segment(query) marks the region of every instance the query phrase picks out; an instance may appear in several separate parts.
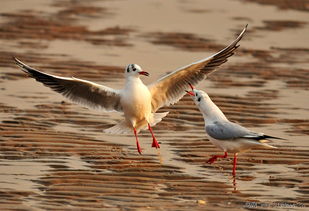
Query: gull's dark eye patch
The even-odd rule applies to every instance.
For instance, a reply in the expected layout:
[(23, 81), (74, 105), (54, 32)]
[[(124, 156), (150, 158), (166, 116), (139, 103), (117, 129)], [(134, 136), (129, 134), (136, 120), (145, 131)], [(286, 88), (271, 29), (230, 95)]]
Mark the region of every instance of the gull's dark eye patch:
[(201, 101), (201, 97), (200, 96), (197, 100), (199, 103)]
[(136, 68), (134, 66), (133, 71), (136, 71)]

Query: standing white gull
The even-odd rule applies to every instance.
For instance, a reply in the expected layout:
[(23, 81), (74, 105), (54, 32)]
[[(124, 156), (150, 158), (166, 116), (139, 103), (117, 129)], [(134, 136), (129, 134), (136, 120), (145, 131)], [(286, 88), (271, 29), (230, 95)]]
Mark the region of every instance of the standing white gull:
[(229, 121), (224, 114), (214, 102), (210, 98), (206, 93), (200, 90), (197, 90), (190, 84), (192, 91), (187, 91), (188, 94), (191, 95), (195, 103), (198, 107), (202, 114), (205, 122), (205, 129), (208, 137), (211, 142), (217, 147), (224, 151), (224, 155), (214, 155), (206, 162), (211, 164), (219, 158), (226, 158), (228, 152), (234, 153), (233, 168), (232, 176), (236, 176), (236, 172), (237, 156), (239, 152), (243, 152), (251, 149), (252, 148), (277, 148), (266, 143), (270, 141), (266, 139), (281, 139), (281, 138), (270, 136), (260, 133), (253, 132), (244, 127), (237, 124)]
[(105, 132), (117, 134), (122, 133), (134, 132), (138, 152), (141, 154), (141, 149), (138, 140), (137, 133), (141, 130), (148, 128), (152, 136), (153, 140), (152, 147), (160, 147), (154, 135), (151, 127), (161, 121), (168, 113), (155, 113), (159, 108), (173, 104), (180, 100), (185, 94), (184, 90), (188, 83), (195, 84), (205, 79), (207, 75), (215, 71), (217, 67), (226, 62), (228, 58), (234, 54), (234, 51), (239, 47), (238, 43), (246, 32), (247, 25), (235, 40), (227, 47), (215, 54), (207, 58), (198, 61), (178, 69), (154, 82), (147, 86), (141, 81), (140, 76), (144, 75), (148, 77), (149, 73), (143, 71), (141, 67), (135, 64), (128, 65), (125, 69), (125, 73), (126, 81), (123, 89), (117, 90), (88, 81), (72, 77), (61, 77), (44, 73), (29, 66), (14, 58), (16, 63), (20, 66), (23, 71), (48, 87), (61, 94), (73, 102), (78, 103), (91, 108), (98, 108), (107, 111), (115, 111), (124, 113), (125, 120), (110, 128), (105, 130)]

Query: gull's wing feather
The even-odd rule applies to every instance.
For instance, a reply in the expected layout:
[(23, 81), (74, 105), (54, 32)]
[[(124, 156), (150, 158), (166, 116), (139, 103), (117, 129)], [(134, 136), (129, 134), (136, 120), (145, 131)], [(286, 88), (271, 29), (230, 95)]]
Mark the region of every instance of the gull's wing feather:
[(194, 85), (206, 78), (206, 76), (215, 71), (217, 67), (226, 62), (229, 57), (233, 55), (235, 50), (239, 47), (238, 43), (242, 38), (247, 28), (247, 25), (235, 40), (228, 46), (222, 50), (215, 54), (207, 58), (198, 61), (178, 69), (171, 73), (161, 78), (157, 81), (153, 83), (148, 86), (150, 91), (152, 95), (152, 108), (153, 112), (154, 112), (163, 106), (173, 104), (180, 100), (184, 95), (189, 82)]
[(121, 112), (122, 108), (120, 102), (120, 91), (101, 85), (85, 80), (80, 79), (76, 78), (62, 77), (52, 75), (44, 73), (33, 68), (23, 63), (15, 57), (14, 59), (17, 65), (21, 67), (21, 69), (31, 77), (38, 81), (42, 83), (46, 86), (59, 93), (70, 100), (90, 108), (101, 109), (108, 111), (116, 111)]
[(249, 130), (237, 124), (227, 121), (224, 122), (215, 122), (206, 126), (205, 129), (208, 135), (213, 138), (219, 140), (227, 140), (232, 139), (243, 138), (245, 137), (247, 138), (256, 137), (260, 135)]
[(253, 140), (258, 141), (270, 139), (275, 139), (286, 140), (281, 138), (267, 135), (260, 133), (253, 132), (244, 127), (241, 126), (235, 123), (227, 121), (223, 122), (215, 122), (206, 126), (205, 129), (208, 135), (213, 138), (219, 140), (227, 140), (231, 139), (244, 138)]

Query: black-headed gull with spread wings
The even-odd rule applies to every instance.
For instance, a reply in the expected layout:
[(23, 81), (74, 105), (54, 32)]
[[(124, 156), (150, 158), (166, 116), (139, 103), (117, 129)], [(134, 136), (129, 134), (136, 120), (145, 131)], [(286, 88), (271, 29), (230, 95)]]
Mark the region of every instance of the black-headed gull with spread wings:
[(147, 86), (141, 81), (140, 76), (144, 75), (148, 77), (149, 73), (143, 71), (141, 67), (135, 64), (128, 65), (125, 69), (125, 73), (126, 81), (123, 89), (117, 90), (88, 81), (72, 77), (61, 77), (41, 72), (23, 63), (14, 57), (16, 63), (20, 66), (22, 70), (32, 77), (75, 103), (79, 103), (87, 107), (94, 108), (98, 108), (107, 111), (112, 111), (123, 112), (125, 119), (116, 125), (105, 130), (105, 132), (116, 134), (123, 133), (134, 132), (138, 152), (141, 154), (141, 149), (138, 140), (137, 133), (141, 130), (148, 128), (152, 136), (153, 140), (152, 147), (160, 148), (151, 128), (159, 122), (169, 113), (155, 113), (159, 108), (173, 104), (180, 100), (185, 94), (184, 90), (188, 83), (195, 84), (203, 80), (219, 66), (227, 61), (228, 58), (234, 54), (234, 51), (239, 47), (238, 43), (246, 32), (247, 25), (235, 40), (228, 46), (214, 55), (178, 69), (154, 82)]
[(257, 133), (250, 130), (235, 123), (229, 121), (224, 114), (205, 92), (200, 90), (197, 90), (190, 84), (192, 91), (187, 91), (188, 94), (191, 95), (195, 103), (198, 107), (202, 114), (205, 122), (205, 127), (206, 133), (210, 141), (217, 147), (224, 151), (224, 155), (214, 155), (206, 162), (211, 164), (219, 158), (227, 158), (227, 152), (234, 153), (233, 169), (232, 173), (235, 177), (236, 173), (237, 156), (239, 152), (243, 152), (251, 149), (252, 148), (277, 148), (268, 144), (269, 140), (267, 139), (282, 139), (280, 138), (266, 135), (262, 133)]

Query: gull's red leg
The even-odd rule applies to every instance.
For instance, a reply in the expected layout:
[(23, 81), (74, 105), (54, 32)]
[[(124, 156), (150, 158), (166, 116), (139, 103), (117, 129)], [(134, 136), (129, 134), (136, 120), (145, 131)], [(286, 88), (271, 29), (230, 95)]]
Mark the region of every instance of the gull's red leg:
[(233, 183), (234, 191), (237, 191), (237, 187), (236, 178), (237, 177), (233, 176)]
[(137, 149), (139, 153), (139, 154), (143, 154), (142, 153), (138, 140), (137, 133), (135, 128), (133, 128), (134, 130), (134, 134), (136, 139), (136, 143)]
[(218, 158), (226, 158), (227, 156), (227, 152), (225, 152), (224, 155), (215, 155), (210, 158), (210, 159), (206, 162), (210, 164), (214, 163), (217, 159)]
[(234, 153), (233, 167), (233, 172), (232, 173), (234, 177), (236, 176), (236, 172), (237, 158), (237, 153)]
[(151, 134), (153, 139), (152, 146), (153, 147), (160, 148), (160, 146), (155, 137), (151, 127), (149, 123), (148, 124), (148, 128)]

